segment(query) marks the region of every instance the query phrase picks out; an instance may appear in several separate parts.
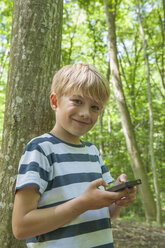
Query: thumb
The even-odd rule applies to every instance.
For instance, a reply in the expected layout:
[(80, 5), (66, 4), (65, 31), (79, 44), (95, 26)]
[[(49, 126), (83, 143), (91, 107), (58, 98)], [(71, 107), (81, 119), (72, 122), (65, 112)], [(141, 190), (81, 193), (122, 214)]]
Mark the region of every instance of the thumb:
[(119, 182), (124, 183), (122, 182), (126, 182), (127, 178), (126, 174), (121, 174), (119, 177)]
[(127, 178), (126, 174), (122, 174), (117, 178), (116, 183), (116, 184), (120, 184), (121, 183), (126, 182)]

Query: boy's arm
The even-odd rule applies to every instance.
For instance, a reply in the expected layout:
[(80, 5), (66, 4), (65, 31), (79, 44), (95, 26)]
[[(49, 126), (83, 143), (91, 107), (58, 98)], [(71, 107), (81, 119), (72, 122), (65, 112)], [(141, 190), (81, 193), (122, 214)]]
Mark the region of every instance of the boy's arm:
[(59, 228), (66, 224), (70, 222), (81, 214), (88, 210), (99, 209), (105, 207), (107, 207), (116, 201), (127, 195), (127, 190), (123, 190), (122, 192), (108, 192), (100, 190), (98, 186), (106, 186), (103, 179), (98, 179), (90, 183), (86, 191), (80, 196), (60, 205), (48, 208), (41, 209), (37, 209), (38, 202), (40, 197), (37, 186), (27, 186), (17, 191), (15, 198), (13, 213), (12, 221), (13, 233), (17, 239), (25, 239), (49, 232)]
[(56, 229), (66, 224), (79, 215), (84, 211), (80, 198), (76, 198), (64, 204), (59, 205), (59, 206), (41, 209), (37, 209), (38, 202), (40, 197), (37, 186), (28, 186), (21, 189), (16, 193), (15, 198), (13, 213), (12, 224), (14, 236), (18, 239), (24, 239), (46, 233)]

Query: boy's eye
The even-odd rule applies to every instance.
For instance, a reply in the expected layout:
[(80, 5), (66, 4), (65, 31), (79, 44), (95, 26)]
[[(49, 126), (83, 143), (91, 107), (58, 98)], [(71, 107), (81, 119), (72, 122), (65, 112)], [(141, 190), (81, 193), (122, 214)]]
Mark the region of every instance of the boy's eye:
[(95, 105), (93, 105), (92, 108), (94, 111), (99, 111), (100, 110), (99, 106)]
[(72, 100), (75, 104), (79, 105), (83, 102), (79, 99), (72, 99)]

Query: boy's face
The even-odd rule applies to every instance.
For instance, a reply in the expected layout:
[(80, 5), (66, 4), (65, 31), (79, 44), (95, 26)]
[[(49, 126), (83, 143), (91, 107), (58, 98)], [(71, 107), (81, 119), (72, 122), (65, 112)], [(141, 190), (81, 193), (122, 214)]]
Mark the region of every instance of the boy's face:
[(76, 94), (69, 94), (71, 95), (66, 95), (59, 98), (61, 99), (57, 99), (56, 110), (56, 123), (54, 128), (54, 132), (56, 136), (67, 142), (77, 144), (81, 143), (79, 137), (84, 134), (86, 133), (93, 127), (97, 120), (100, 112), (102, 110), (102, 106), (98, 103), (88, 97), (86, 97)]

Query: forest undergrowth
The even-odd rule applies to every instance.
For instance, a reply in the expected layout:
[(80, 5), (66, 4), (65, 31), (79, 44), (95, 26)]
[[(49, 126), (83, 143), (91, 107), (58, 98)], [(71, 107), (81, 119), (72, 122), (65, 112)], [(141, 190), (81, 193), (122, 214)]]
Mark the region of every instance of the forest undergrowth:
[(113, 233), (114, 239), (114, 247), (117, 248), (165, 248), (165, 227), (160, 228), (155, 226), (151, 226), (146, 223), (137, 222), (132, 220), (131, 221), (127, 221), (120, 219), (116, 219), (112, 224)]

